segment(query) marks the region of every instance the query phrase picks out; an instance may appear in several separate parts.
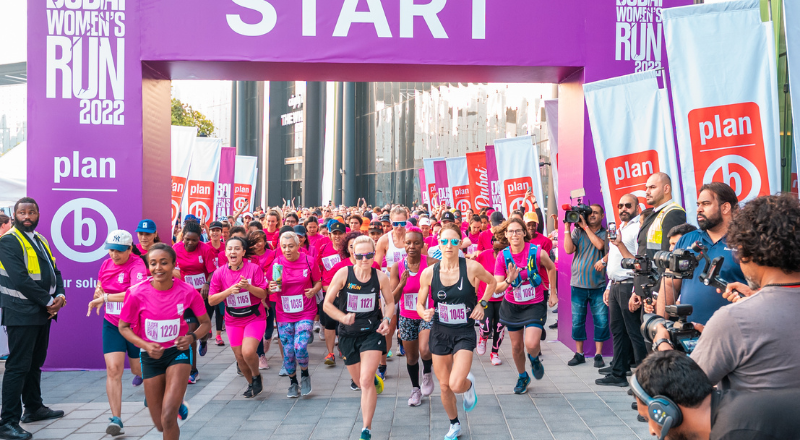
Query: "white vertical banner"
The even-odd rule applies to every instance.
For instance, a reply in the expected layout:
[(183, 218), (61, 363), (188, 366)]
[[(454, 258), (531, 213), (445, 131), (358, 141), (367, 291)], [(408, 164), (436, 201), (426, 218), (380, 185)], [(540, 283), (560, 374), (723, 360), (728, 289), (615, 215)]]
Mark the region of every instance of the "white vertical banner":
[(234, 213), (240, 210), (244, 205), (245, 208), (243, 212), (252, 211), (253, 207), (253, 194), (256, 186), (258, 157), (246, 156), (238, 156), (237, 154), (235, 164), (234, 190), (233, 199), (233, 209)]
[(171, 126), (171, 191), (172, 221), (174, 224), (180, 211), (186, 187), (186, 180), (187, 180), (198, 129), (197, 127), (175, 126)]
[(444, 159), (441, 157), (434, 158), (423, 158), (423, 166), (425, 177), (428, 194), (428, 199), (430, 202), (429, 209), (436, 205), (438, 205), (437, 191), (435, 183), (435, 178), (433, 162), (438, 161)]
[(191, 214), (199, 218), (202, 223), (208, 223), (214, 219), (214, 205), (217, 185), (219, 178), (222, 142), (219, 138), (201, 138), (196, 138), (187, 184), (187, 193), (183, 200), (181, 212), (184, 217)]
[(696, 222), (696, 199), (698, 190), (705, 182), (718, 181), (730, 184), (741, 201), (778, 192), (780, 188), (779, 122), (776, 67), (772, 23), (761, 23), (759, 0), (740, 0), (663, 9), (666, 48), (669, 59), (676, 129), (683, 178), (684, 200), (689, 222)]
[(546, 114), (550, 152), (550, 159), (554, 185), (554, 194), (558, 195), (558, 99), (544, 100), (545, 114)]
[(645, 209), (645, 183), (653, 173), (664, 172), (672, 178), (674, 200), (680, 204), (682, 198), (678, 193), (680, 173), (677, 163), (668, 103), (658, 87), (656, 71), (652, 70), (585, 84), (583, 85), (600, 178), (604, 207), (610, 221), (620, 222), (615, 207), (623, 195), (630, 193), (638, 197), (641, 210)]
[[(800, 2), (796, 1), (784, 1), (784, 23), (786, 39), (788, 66), (789, 83), (797, 88), (791, 95), (791, 99), (793, 118), (795, 131), (800, 125)], [(794, 159), (790, 190), (794, 193), (798, 194), (797, 180), (797, 170), (800, 163), (800, 136), (793, 134), (794, 148)]]
[(499, 139), (494, 140), (494, 147), (499, 181), (502, 187), (501, 196), (504, 213), (507, 218), (513, 210), (517, 209), (525, 202), (526, 211), (534, 211), (532, 204), (524, 198), (527, 189), (532, 189), (533, 194), (539, 202), (544, 200), (541, 181), (541, 175), (539, 171), (539, 155), (537, 146), (533, 144), (531, 136), (523, 136), (515, 138)]
[(467, 210), (472, 208), (470, 193), (470, 188), (467, 161), (465, 156), (459, 157), (447, 158), (446, 163), (448, 182), (451, 191), (453, 207), (461, 211), (462, 215), (462, 220), (466, 220)]

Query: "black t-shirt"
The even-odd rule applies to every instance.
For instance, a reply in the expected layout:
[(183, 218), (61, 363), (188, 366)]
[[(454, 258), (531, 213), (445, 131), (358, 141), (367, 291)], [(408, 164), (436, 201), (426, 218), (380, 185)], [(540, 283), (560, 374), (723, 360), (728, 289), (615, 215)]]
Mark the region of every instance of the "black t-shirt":
[(358, 335), (373, 332), (378, 328), (382, 319), (380, 282), (375, 268), (371, 268), (370, 279), (364, 283), (358, 280), (353, 266), (348, 266), (348, 275), (344, 289), (339, 294), (340, 299), (338, 305), (339, 310), (346, 314), (355, 312), (355, 320), (352, 326), (339, 323), (339, 335)]
[(800, 390), (790, 390), (750, 392), (724, 391), (726, 392), (715, 391), (712, 395), (711, 408), (711, 429), (710, 440), (777, 440), (800, 439), (800, 419), (794, 413), (800, 401)]

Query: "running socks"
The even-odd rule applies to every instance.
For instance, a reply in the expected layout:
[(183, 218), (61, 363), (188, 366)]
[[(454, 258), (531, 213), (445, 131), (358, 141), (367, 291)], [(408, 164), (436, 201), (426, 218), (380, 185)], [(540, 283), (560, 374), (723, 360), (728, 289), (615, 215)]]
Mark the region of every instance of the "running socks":
[(419, 381), (419, 363), (417, 363), (412, 365), (407, 363), (407, 369), (412, 383), (412, 387), (416, 388), (420, 388)]
[(432, 367), (432, 359), (427, 359), (429, 360), (422, 359), (423, 367), (423, 374), (427, 374), (431, 373)]
[(294, 376), (290, 376), (290, 384), (298, 384), (297, 376), (296, 375)]
[(527, 371), (519, 374), (519, 378), (522, 378), (523, 379), (528, 377), (528, 375)]
[(460, 424), (460, 422), (457, 416), (456, 418), (452, 419), (450, 419), (450, 423), (451, 425), (454, 424)]
[(301, 369), (301, 377), (309, 377), (309, 373), (308, 369), (304, 370)]
[(385, 364), (381, 365), (379, 365), (379, 372), (380, 372), (382, 376), (385, 376), (386, 368), (387, 370), (387, 365)]

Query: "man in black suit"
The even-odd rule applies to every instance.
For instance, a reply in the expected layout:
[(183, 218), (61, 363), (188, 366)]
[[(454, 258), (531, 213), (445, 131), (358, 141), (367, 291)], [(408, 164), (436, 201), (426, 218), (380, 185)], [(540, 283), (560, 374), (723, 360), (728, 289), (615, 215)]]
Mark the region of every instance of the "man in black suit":
[[(7, 327), (9, 352), (2, 384), (2, 410), (0, 414), (0, 439), (26, 440), (32, 438), (31, 434), (20, 427), (20, 420), (24, 423), (63, 417), (64, 412), (52, 410), (43, 405), (41, 393), (41, 368), (45, 362), (49, 341), (50, 323), (66, 303), (64, 285), (47, 240), (35, 230), (39, 220), (39, 207), (35, 200), (26, 197), (19, 200), (14, 207), (14, 227), (0, 238), (0, 306), (3, 310), (1, 323)], [(22, 409), (23, 403), (25, 408), (24, 416)]]

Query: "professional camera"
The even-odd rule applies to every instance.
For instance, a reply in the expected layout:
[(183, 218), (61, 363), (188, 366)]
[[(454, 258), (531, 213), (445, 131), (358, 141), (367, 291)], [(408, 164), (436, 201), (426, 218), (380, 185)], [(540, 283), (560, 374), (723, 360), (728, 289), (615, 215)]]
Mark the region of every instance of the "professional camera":
[(579, 223), (581, 217), (583, 217), (584, 221), (588, 223), (588, 218), (592, 213), (592, 209), (588, 205), (584, 204), (582, 200), (585, 195), (585, 189), (578, 189), (570, 192), (570, 200), (577, 199), (574, 206), (567, 204), (561, 205), (565, 212), (565, 216), (564, 223)]
[(652, 344), (654, 340), (657, 330), (659, 324), (663, 324), (667, 329), (669, 333), (669, 338), (674, 348), (687, 353), (691, 353), (694, 349), (700, 336), (700, 332), (694, 328), (693, 324), (686, 321), (686, 317), (690, 315), (693, 311), (693, 306), (686, 304), (672, 305), (666, 307), (666, 311), (670, 318), (667, 320), (660, 316), (655, 314), (644, 314), (640, 331), (645, 340)]
[(655, 270), (653, 261), (645, 255), (638, 255), (633, 258), (625, 258), (621, 260), (621, 268), (632, 270), (634, 275), (633, 280), (634, 288), (634, 292), (648, 304), (652, 304), (654, 296), (653, 289), (659, 282), (661, 275)]
[(691, 249), (701, 253), (697, 256), (688, 249), (677, 249), (673, 251), (662, 251), (656, 252), (653, 258), (653, 262), (658, 270), (663, 273), (668, 269), (671, 273), (671, 277), (678, 279), (689, 279), (693, 277), (694, 271), (703, 255), (704, 255), (700, 250), (695, 248), (697, 246), (703, 247), (697, 241)]

